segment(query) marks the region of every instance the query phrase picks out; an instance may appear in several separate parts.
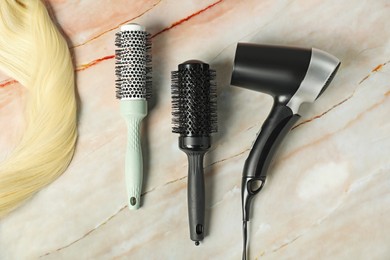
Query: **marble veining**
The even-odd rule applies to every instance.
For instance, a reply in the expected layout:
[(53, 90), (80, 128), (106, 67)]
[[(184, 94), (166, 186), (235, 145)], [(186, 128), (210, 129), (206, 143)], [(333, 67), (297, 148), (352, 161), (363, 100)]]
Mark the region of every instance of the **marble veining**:
[[(253, 141), (272, 105), (272, 98), (266, 95), (229, 86), (232, 62), (237, 41), (320, 48), (338, 57), (342, 63), (340, 70), (324, 95), (313, 104), (305, 105), (302, 117), (287, 137), (271, 166), (265, 188), (255, 199), (249, 228), (250, 259), (388, 259), (390, 255), (390, 179), (390, 124), (388, 118), (390, 107), (390, 40), (389, 21), (390, 6), (387, 1), (322, 1), (220, 0), (188, 1), (158, 0), (78, 1), (46, 0), (50, 11), (69, 42), (77, 74), (77, 91), (80, 98), (79, 135), (75, 156), (66, 172), (56, 181), (41, 191), (17, 210), (0, 220), (0, 259), (240, 259), (242, 249), (240, 188), (242, 167)], [(196, 248), (189, 237), (186, 190), (187, 174), (187, 159), (177, 146), (177, 135), (171, 133), (170, 74), (183, 61), (196, 58), (208, 63), (217, 71), (219, 132), (214, 136), (213, 145), (205, 158), (206, 202), (206, 239)], [(142, 200), (143, 206), (137, 212), (126, 209), (126, 196), (124, 176), (124, 157), (126, 145), (126, 126), (119, 113), (119, 101), (115, 98), (114, 75), (114, 40), (117, 27), (128, 22), (136, 22), (144, 25), (152, 35), (153, 51), (153, 98), (149, 103), (149, 115), (143, 122), (142, 133), (145, 162), (145, 174)], [(23, 110), (27, 91), (16, 81), (0, 73), (0, 160), (7, 156), (23, 134)]]

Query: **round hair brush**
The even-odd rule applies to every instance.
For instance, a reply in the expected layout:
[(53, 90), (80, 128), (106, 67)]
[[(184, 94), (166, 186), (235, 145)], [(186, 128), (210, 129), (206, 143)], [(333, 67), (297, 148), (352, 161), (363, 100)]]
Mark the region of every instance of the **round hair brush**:
[(183, 63), (178, 66), (178, 71), (172, 72), (172, 97), (173, 133), (180, 133), (179, 142), (179, 148), (187, 154), (188, 160), (188, 208), (190, 231), (190, 237), (197, 246), (204, 237), (205, 188), (204, 187), (203, 158), (205, 154), (211, 146), (210, 134), (217, 131), (216, 94), (216, 86), (214, 82), (215, 76), (215, 71), (209, 69), (209, 65), (200, 61), (192, 60)]
[(147, 100), (151, 95), (151, 79), (150, 74), (151, 70), (150, 63), (151, 63), (150, 50), (151, 45), (150, 40), (150, 36), (143, 27), (137, 24), (128, 24), (122, 26), (116, 36), (116, 45), (118, 48), (116, 51), (116, 73), (117, 77), (116, 84), (116, 96), (120, 101), (120, 110), (122, 115), (126, 122), (128, 129), (128, 135), (125, 168), (125, 174), (129, 209), (138, 209), (140, 206), (140, 199), (142, 187), (143, 173), (143, 163), (140, 136), (140, 125), (142, 120), (147, 114)]

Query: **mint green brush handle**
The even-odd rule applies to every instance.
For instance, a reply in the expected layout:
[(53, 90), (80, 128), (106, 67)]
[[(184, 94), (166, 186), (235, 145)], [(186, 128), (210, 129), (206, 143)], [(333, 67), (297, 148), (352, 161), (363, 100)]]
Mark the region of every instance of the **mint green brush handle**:
[(126, 159), (125, 160), (125, 175), (128, 198), (128, 205), (129, 209), (138, 209), (140, 206), (140, 198), (142, 189), (143, 173), (143, 162), (141, 145), (140, 134), (140, 126), (142, 119), (147, 115), (147, 102), (143, 99), (136, 100), (121, 100), (121, 113), (125, 120), (128, 128)]

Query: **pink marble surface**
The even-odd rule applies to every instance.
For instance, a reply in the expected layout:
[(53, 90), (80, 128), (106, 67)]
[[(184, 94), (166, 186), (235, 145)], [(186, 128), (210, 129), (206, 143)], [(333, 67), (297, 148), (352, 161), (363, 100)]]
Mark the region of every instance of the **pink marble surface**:
[[(236, 42), (247, 42), (315, 47), (332, 53), (342, 61), (339, 73), (325, 94), (313, 104), (306, 106), (302, 118), (288, 136), (273, 163), (265, 188), (253, 203), (254, 212), (250, 224), (250, 259), (390, 259), (390, 174), (390, 127), (388, 112), (390, 108), (390, 4), (386, 1), (258, 1), (254, 0), (184, 1), (163, 0), (147, 1), (124, 0), (76, 1), (50, 0), (48, 4), (54, 17), (69, 41), (76, 65), (80, 110), (79, 137), (75, 157), (65, 174), (11, 214), (0, 220), (0, 259), (240, 259), (242, 249), (240, 188), (241, 172), (251, 144), (270, 109), (272, 100), (269, 96), (228, 86)], [(207, 238), (197, 248), (189, 238), (186, 197), (187, 165), (185, 156), (177, 147), (177, 136), (171, 133), (170, 98), (170, 71), (183, 61), (194, 58), (208, 62), (217, 71), (218, 91), (219, 132), (214, 137), (214, 144), (205, 161)], [(142, 208), (137, 211), (127, 211), (124, 178), (125, 125), (119, 114), (119, 102), (115, 99), (114, 80), (114, 37), (118, 26), (128, 22), (144, 24), (152, 35), (153, 51), (153, 76), (154, 98), (143, 131), (147, 164)], [(24, 87), (1, 73), (0, 85), (0, 159), (4, 158), (23, 134), (23, 105), (27, 93)]]

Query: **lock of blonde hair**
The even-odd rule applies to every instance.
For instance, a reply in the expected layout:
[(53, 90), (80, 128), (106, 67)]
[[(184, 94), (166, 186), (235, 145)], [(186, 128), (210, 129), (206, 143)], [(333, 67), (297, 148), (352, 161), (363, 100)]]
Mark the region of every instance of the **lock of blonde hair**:
[(26, 127), (20, 142), (4, 161), (0, 162), (0, 216), (5, 215), (46, 185), (53, 181), (66, 170), (72, 158), (77, 137), (76, 120), (77, 108), (75, 94), (74, 71), (69, 50), (66, 42), (52, 21), (44, 4), (39, 0), (0, 0), (0, 70), (27, 88), (26, 109), (25, 113)]

